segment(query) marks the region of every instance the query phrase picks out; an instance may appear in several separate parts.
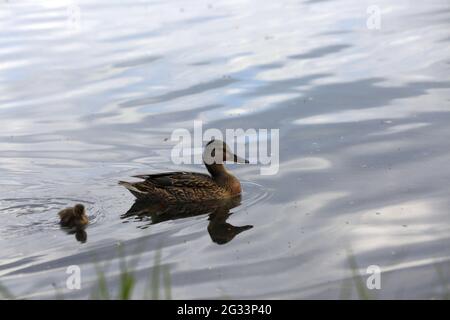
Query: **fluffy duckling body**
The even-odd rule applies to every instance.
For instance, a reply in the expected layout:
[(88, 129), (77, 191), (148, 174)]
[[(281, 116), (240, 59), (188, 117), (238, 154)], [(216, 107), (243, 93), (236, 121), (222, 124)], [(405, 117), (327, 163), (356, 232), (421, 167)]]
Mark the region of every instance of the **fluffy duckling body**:
[(86, 214), (84, 206), (81, 204), (77, 204), (73, 207), (71, 207), (61, 210), (58, 214), (60, 218), (60, 224), (62, 227), (73, 228), (82, 228), (86, 226), (89, 222), (89, 220)]

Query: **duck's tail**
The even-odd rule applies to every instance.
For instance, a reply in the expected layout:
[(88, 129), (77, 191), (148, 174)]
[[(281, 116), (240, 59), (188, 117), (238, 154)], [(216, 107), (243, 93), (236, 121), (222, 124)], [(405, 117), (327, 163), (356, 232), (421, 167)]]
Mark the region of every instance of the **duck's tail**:
[(119, 181), (118, 184), (123, 186), (132, 193), (135, 197), (139, 199), (143, 197), (143, 192), (136, 187), (135, 186), (134, 184), (129, 182), (123, 181)]

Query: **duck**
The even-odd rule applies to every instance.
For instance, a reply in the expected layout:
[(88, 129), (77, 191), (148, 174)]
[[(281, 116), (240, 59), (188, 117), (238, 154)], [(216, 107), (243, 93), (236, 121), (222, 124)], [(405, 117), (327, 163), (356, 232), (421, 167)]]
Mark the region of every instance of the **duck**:
[(73, 207), (69, 207), (62, 210), (58, 213), (60, 220), (60, 226), (67, 228), (72, 228), (81, 229), (85, 227), (89, 222), (88, 218), (85, 211), (85, 207), (81, 204), (77, 204)]
[(225, 168), (224, 162), (229, 161), (236, 163), (249, 163), (249, 161), (234, 154), (225, 142), (217, 139), (213, 139), (206, 144), (202, 158), (205, 166), (209, 174), (194, 172), (171, 172), (155, 174), (141, 175), (137, 175), (132, 177), (143, 179), (145, 181), (131, 182), (119, 181), (119, 184), (129, 190), (137, 199), (144, 200), (149, 200), (161, 203), (176, 203), (199, 202), (232, 198), (240, 195), (242, 190), (240, 181)]

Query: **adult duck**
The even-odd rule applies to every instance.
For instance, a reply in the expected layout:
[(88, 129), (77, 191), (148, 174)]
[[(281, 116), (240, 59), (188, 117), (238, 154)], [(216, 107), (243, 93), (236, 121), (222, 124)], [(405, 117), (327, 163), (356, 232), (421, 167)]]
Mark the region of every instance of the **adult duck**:
[(225, 169), (224, 161), (232, 161), (236, 163), (249, 163), (249, 161), (235, 155), (223, 141), (212, 139), (205, 147), (203, 155), (203, 161), (210, 175), (194, 172), (170, 172), (166, 173), (134, 176), (145, 180), (138, 182), (129, 182), (119, 181), (119, 184), (128, 189), (136, 198), (154, 201), (170, 203), (185, 202), (199, 202), (211, 200), (225, 199), (240, 195), (241, 191), (240, 181)]

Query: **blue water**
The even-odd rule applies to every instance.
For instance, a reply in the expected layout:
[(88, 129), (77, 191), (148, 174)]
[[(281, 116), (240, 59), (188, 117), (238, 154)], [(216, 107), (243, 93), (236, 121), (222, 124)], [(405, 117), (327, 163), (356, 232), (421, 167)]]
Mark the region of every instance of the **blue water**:
[[(381, 269), (381, 289), (369, 292), (375, 298), (442, 298), (448, 290), (450, 213), (450, 150), (450, 1), (442, 0), (422, 2), (377, 0), (381, 15), (380, 29), (367, 27), (369, 1), (245, 1), (3, 1), (0, 5), (0, 250), (0, 281), (16, 298), (90, 298), (97, 281), (96, 265), (104, 268), (111, 291), (117, 288), (121, 255), (132, 263), (138, 283), (133, 298), (142, 298), (159, 253), (161, 267), (170, 274), (172, 298), (359, 298), (349, 260), (356, 259), (356, 271), (366, 280), (366, 267), (377, 264)], [(204, 128), (280, 128), (280, 171), (274, 176), (261, 176), (258, 165), (229, 167), (242, 181), (244, 191), (241, 206), (233, 208), (227, 222), (234, 226), (253, 225), (222, 246), (213, 241), (208, 231), (208, 214), (143, 226), (146, 222), (120, 219), (133, 204), (133, 196), (116, 183), (135, 174), (179, 170), (205, 171), (201, 165), (174, 165), (170, 159), (172, 130), (183, 128), (192, 130), (194, 120), (203, 121)], [(77, 202), (85, 203), (91, 222), (85, 244), (58, 228), (57, 211)], [(66, 289), (66, 268), (71, 265), (81, 266), (82, 290)]]

